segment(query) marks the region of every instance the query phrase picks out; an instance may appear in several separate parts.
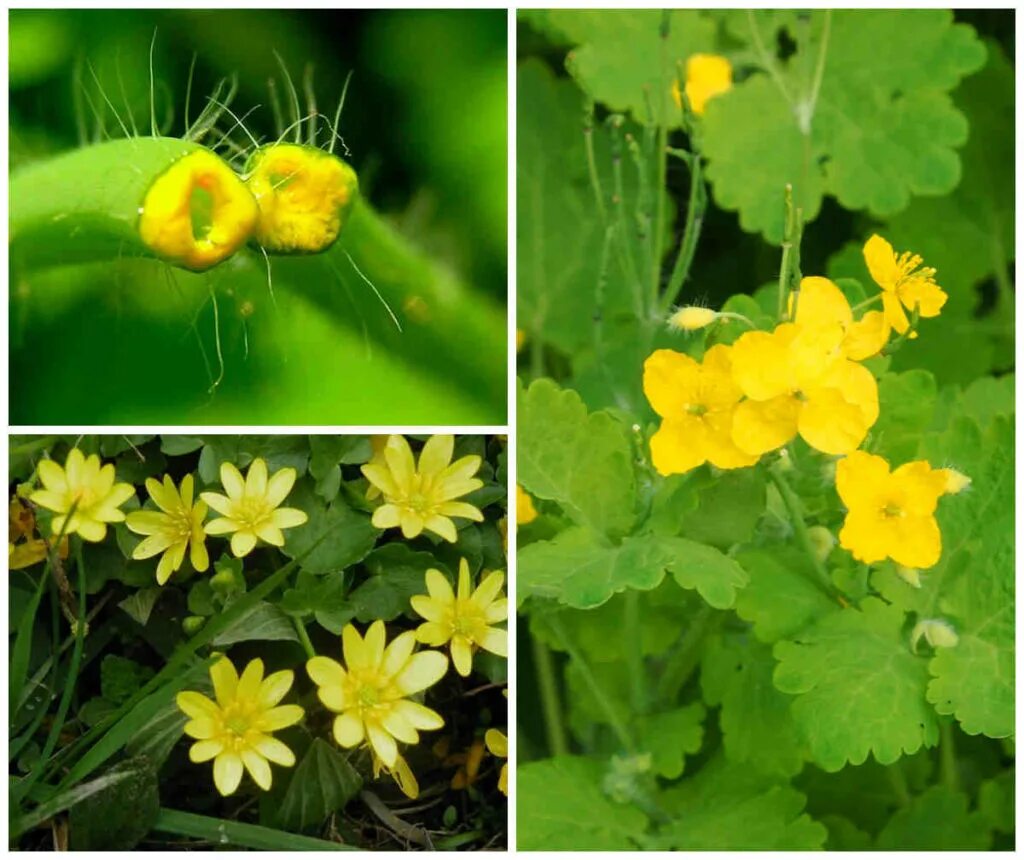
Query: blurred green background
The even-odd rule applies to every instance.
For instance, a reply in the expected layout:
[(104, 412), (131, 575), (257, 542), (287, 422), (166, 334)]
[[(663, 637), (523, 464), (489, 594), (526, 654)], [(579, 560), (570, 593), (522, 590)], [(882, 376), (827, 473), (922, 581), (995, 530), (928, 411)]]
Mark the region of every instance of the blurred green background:
[[(148, 51), (155, 27), (156, 119), (180, 136), (189, 66), (196, 54), (190, 111), (193, 119), (219, 79), (237, 72), (239, 88), (233, 109), (248, 114), (246, 125), (256, 136), (276, 137), (267, 79), (282, 77), (273, 52), (280, 53), (299, 89), (306, 64), (312, 64), (317, 105), (330, 116), (349, 70), (354, 72), (339, 130), (360, 178), (362, 195), (390, 226), (388, 243), (364, 237), (347, 249), (376, 283), (395, 247), (423, 260), (421, 276), (449, 306), (434, 317), (413, 285), (395, 309), (407, 327), (399, 336), (368, 287), (347, 271), (348, 287), (334, 283), (331, 272), (306, 260), (273, 260), (275, 301), (271, 301), (262, 258), (249, 250), (214, 270), (225, 376), (212, 395), (208, 390), (218, 372), (209, 276), (195, 276), (149, 260), (11, 272), (11, 414), (13, 423), (505, 423), (506, 177), (506, 17), (504, 11), (141, 11), (66, 10), (10, 12), (10, 168), (79, 146), (81, 110), (76, 116), (75, 67), (95, 103), (102, 106), (90, 67), (123, 120), (129, 106), (140, 125), (149, 126)], [(486, 351), (460, 347), (459, 308), (472, 315), (476, 340), (485, 332)], [(95, 133), (95, 112), (85, 103), (86, 135)], [(453, 344), (449, 355), (430, 348), (432, 342)], [(118, 123), (105, 107), (105, 124), (112, 134)]]

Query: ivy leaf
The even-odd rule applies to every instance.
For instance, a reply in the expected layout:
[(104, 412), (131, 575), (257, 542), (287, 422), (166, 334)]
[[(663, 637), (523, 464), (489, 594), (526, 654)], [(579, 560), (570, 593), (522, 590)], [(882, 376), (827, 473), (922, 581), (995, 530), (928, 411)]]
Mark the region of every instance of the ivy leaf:
[(924, 695), (928, 678), (926, 660), (912, 653), (903, 627), (904, 612), (871, 596), (858, 609), (849, 608), (828, 615), (813, 626), (803, 631), (796, 640), (776, 642), (774, 654), (779, 663), (774, 675), (775, 687), (797, 697), (792, 706), (793, 716), (809, 746), (814, 761), (826, 771), (836, 771), (848, 764), (862, 764), (871, 752), (882, 765), (892, 763), (902, 755), (914, 753), (923, 746), (934, 746), (939, 738), (937, 720)]
[(520, 765), (516, 773), (517, 800), (517, 847), (524, 851), (538, 850), (551, 851), (566, 850), (589, 851), (634, 850), (641, 844), (647, 825), (647, 817), (634, 806), (614, 804), (600, 789), (604, 767), (600, 762), (581, 757), (561, 756)]
[(535, 497), (558, 502), (566, 513), (579, 524), (610, 536), (625, 534), (633, 523), (636, 488), (631, 453), (631, 444), (625, 428), (606, 412), (589, 414), (579, 395), (573, 391), (561, 389), (549, 379), (536, 380), (527, 390), (519, 386), (518, 401), (519, 482)]
[(701, 666), (701, 683), (705, 701), (711, 706), (720, 706), (719, 721), (722, 731), (725, 756), (731, 762), (748, 766), (767, 775), (790, 777), (800, 772), (806, 758), (805, 746), (798, 732), (790, 710), (791, 698), (779, 692), (773, 683), (772, 676), (776, 665), (769, 647), (745, 635), (725, 634), (712, 638), (705, 649)]
[(638, 719), (638, 733), (643, 749), (651, 754), (654, 773), (667, 779), (676, 779), (683, 774), (685, 756), (697, 753), (701, 746), (704, 735), (703, 721), (706, 715), (705, 706), (698, 702), (664, 713), (643, 716)]
[(719, 757), (708, 763), (693, 777), (684, 780), (661, 795), (659, 804), (674, 818), (652, 841), (654, 848), (679, 850), (815, 850), (821, 848), (827, 836), (826, 828), (804, 813), (805, 797), (787, 784), (760, 775), (741, 765), (732, 764)]
[(359, 793), (363, 780), (344, 755), (320, 738), (314, 738), (306, 753), (294, 771), (281, 804), (278, 815), (280, 826), (288, 830), (299, 831), (322, 824), (329, 814), (342, 809)]
[(991, 847), (992, 833), (983, 816), (980, 812), (968, 812), (969, 799), (966, 794), (941, 785), (929, 787), (923, 794), (913, 798), (909, 805), (897, 811), (878, 837), (875, 848), (882, 850), (918, 851), (941, 850), (987, 850)]
[(794, 548), (775, 545), (770, 549), (745, 551), (737, 556), (737, 560), (749, 575), (749, 583), (737, 596), (736, 611), (740, 617), (753, 623), (755, 635), (762, 641), (770, 643), (797, 633), (813, 622), (837, 611), (840, 606), (829, 598), (815, 580), (815, 574), (805, 555)]

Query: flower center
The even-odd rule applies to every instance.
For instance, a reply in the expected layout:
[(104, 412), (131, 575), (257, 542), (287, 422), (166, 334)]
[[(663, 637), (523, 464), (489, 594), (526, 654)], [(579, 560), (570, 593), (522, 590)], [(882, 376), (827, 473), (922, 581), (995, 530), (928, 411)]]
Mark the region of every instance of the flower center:
[(97, 497), (91, 487), (85, 486), (72, 491), (70, 501), (73, 503), (77, 502), (77, 511), (81, 512), (89, 508), (98, 501)]
[(696, 404), (686, 404), (685, 408), (685, 412), (696, 417), (701, 417), (708, 411), (708, 407), (700, 403)]
[(223, 709), (221, 717), (224, 730), (236, 741), (242, 741), (252, 728), (254, 713), (253, 708), (246, 703), (234, 702)]
[(262, 497), (246, 497), (242, 498), (237, 507), (235, 519), (247, 526), (254, 528), (262, 523), (269, 516), (272, 511)]
[(481, 632), (481, 628), (486, 626), (483, 614), (476, 605), (468, 603), (457, 603), (450, 620), (450, 624), (453, 634), (463, 636), (471, 641), (475, 642)]
[(934, 283), (934, 277), (937, 269), (922, 266), (923, 260), (919, 255), (904, 251), (896, 260), (896, 265), (899, 273), (894, 286), (895, 291), (913, 281), (921, 281), (925, 283)]
[(901, 517), (904, 515), (902, 509), (895, 504), (891, 502), (885, 505), (882, 509), (882, 516), (888, 519)]

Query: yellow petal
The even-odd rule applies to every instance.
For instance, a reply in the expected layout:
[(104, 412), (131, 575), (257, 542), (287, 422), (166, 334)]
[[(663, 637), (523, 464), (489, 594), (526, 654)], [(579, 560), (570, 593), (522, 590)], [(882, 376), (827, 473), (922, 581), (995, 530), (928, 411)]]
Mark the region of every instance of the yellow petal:
[(503, 571), (492, 571), (480, 583), (473, 594), (473, 600), (476, 605), (482, 608), (486, 608), (500, 593), (505, 579)]
[(275, 707), (263, 712), (258, 721), (260, 730), (264, 732), (271, 732), (286, 728), (301, 721), (304, 716), (304, 709), (298, 705), (290, 704)]
[(435, 730), (443, 727), (445, 721), (438, 713), (423, 705), (406, 699), (402, 699), (394, 703), (393, 707), (400, 712), (409, 724), (419, 730)]
[(839, 287), (827, 278), (819, 277), (804, 277), (801, 281), (798, 295), (795, 319), (796, 324), (817, 327), (838, 324), (845, 328), (853, 322), (853, 315), (849, 304)]
[(354, 625), (348, 623), (342, 630), (342, 645), (346, 668), (350, 671), (363, 668), (369, 665), (369, 661), (362, 636), (358, 632)]
[(643, 379), (643, 387), (645, 395), (656, 413), (663, 417), (672, 418), (683, 414), (688, 404), (699, 402), (700, 392), (700, 365), (688, 355), (667, 349), (660, 349), (652, 353), (644, 362)]
[(900, 490), (901, 500), (900, 507), (905, 513), (917, 516), (932, 516), (937, 506), (938, 500), (947, 490), (947, 477), (943, 470), (933, 470), (927, 461), (913, 461), (897, 468), (892, 475), (892, 484)]
[(390, 504), (383, 504), (374, 510), (371, 521), (372, 525), (376, 528), (381, 529), (393, 528), (399, 526), (401, 519), (400, 509), (396, 505)]
[(366, 724), (366, 730), (367, 738), (374, 752), (384, 765), (390, 769), (395, 765), (398, 753), (395, 739), (383, 727), (371, 722)]
[(54, 493), (62, 495), (67, 492), (68, 486), (64, 470), (54, 461), (50, 459), (43, 459), (37, 465), (37, 473), (43, 486), (48, 490)]
[(189, 750), (189, 758), (194, 763), (202, 763), (214, 758), (221, 754), (224, 749), (224, 742), (218, 739), (203, 739), (191, 746)]
[(229, 796), (234, 793), (240, 783), (243, 772), (243, 766), (241, 758), (236, 752), (222, 752), (215, 758), (213, 772), (215, 786), (223, 796)]
[(243, 671), (236, 688), (236, 697), (241, 700), (249, 701), (258, 700), (261, 685), (263, 680), (264, 670), (262, 659), (257, 658), (250, 661)]
[(731, 355), (734, 380), (747, 396), (759, 401), (766, 401), (789, 393), (794, 389), (793, 376), (790, 360), (789, 346), (795, 334), (794, 326), (785, 324), (777, 327), (776, 332), (770, 333), (757, 331), (744, 333), (733, 345)]
[(857, 450), (837, 462), (836, 469), (836, 488), (843, 503), (850, 510), (879, 510), (884, 507), (890, 479), (889, 465), (882, 457)]
[[(233, 500), (241, 499), (244, 494), (245, 483), (239, 470), (230, 462), (225, 462), (221, 464), (220, 471), (221, 483), (225, 490), (228, 497)], [(203, 493), (202, 498), (216, 510), (219, 510), (209, 497), (216, 495), (209, 493)]]
[(660, 475), (681, 474), (696, 468), (705, 462), (705, 429), (703, 423), (695, 416), (683, 414), (674, 418), (665, 418), (660, 427), (652, 437), (650, 441), (652, 463)]
[(266, 462), (261, 458), (257, 457), (252, 462), (248, 470), (245, 483), (245, 493), (248, 498), (253, 499), (263, 499), (266, 495), (268, 480), (268, 472)]
[(423, 521), (423, 528), (436, 534), (451, 543), (457, 542), (457, 531), (452, 520), (446, 517), (434, 514)]
[(444, 617), (445, 609), (440, 603), (426, 595), (415, 595), (410, 600), (410, 604), (413, 610), (423, 618), (430, 622), (438, 622)]
[(262, 790), (266, 791), (270, 789), (272, 784), (272, 773), (268, 761), (253, 750), (242, 750), (241, 755), (242, 761), (246, 769), (255, 782)]
[(215, 716), (220, 712), (217, 705), (205, 695), (192, 691), (182, 691), (177, 694), (176, 703), (179, 709), (189, 717), (197, 720)]
[(461, 676), (466, 677), (470, 674), (472, 666), (472, 646), (464, 635), (454, 635), (451, 640), (451, 651), (452, 661), (457, 671)]
[(876, 513), (852, 509), (848, 514), (839, 534), (840, 545), (851, 552), (856, 559), (869, 564), (877, 562), (887, 558), (893, 542), (892, 520), (884, 518)]
[(350, 711), (336, 717), (333, 726), (333, 734), (335, 739), (342, 747), (349, 748), (355, 747), (363, 741), (365, 736), (364, 724), (360, 718)]
[(885, 315), (882, 311), (869, 311), (860, 320), (851, 324), (846, 333), (842, 346), (844, 354), (849, 358), (858, 361), (866, 359), (878, 354), (884, 347), (889, 339), (890, 327)]
[(436, 651), (422, 651), (413, 655), (408, 661), (402, 671), (395, 680), (396, 685), (404, 695), (410, 695), (430, 687), (442, 678), (447, 670), (448, 661), (443, 653)]
[(238, 684), (238, 674), (231, 661), (227, 657), (223, 657), (210, 667), (209, 673), (214, 687), (217, 703), (223, 708), (232, 703), (235, 697)]
[(868, 269), (874, 281), (884, 290), (892, 289), (899, 277), (899, 269), (897, 265), (895, 252), (891, 244), (883, 238), (875, 234), (868, 239), (863, 248), (863, 256)]
[(271, 507), (276, 507), (282, 503), (290, 492), (297, 478), (297, 473), (294, 468), (286, 467), (274, 473), (267, 486), (265, 495), (266, 503)]
[(502, 657), (508, 657), (507, 631), (503, 629), (492, 627), (487, 627), (482, 635), (476, 639), (476, 644), (484, 650)]
[(406, 439), (400, 435), (391, 435), (384, 449), (384, 456), (396, 487), (406, 489), (412, 486), (415, 472), (415, 464), (411, 449)]
[(941, 556), (941, 533), (934, 517), (928, 516), (908, 516), (894, 519), (895, 539), (889, 553), (890, 557), (899, 564), (909, 568), (927, 569), (937, 564)]
[(272, 525), (279, 529), (296, 527), (304, 524), (308, 521), (308, 517), (306, 513), (300, 510), (292, 508), (278, 508), (272, 514), (270, 518)]
[(398, 674), (405, 668), (415, 648), (416, 636), (414, 631), (405, 631), (397, 636), (385, 650), (380, 666), (382, 674), (387, 677), (392, 677)]
[(454, 447), (454, 436), (449, 434), (432, 435), (426, 442), (419, 456), (418, 470), (422, 476), (430, 478), (440, 474), (450, 463)]
[(251, 742), (251, 747), (258, 753), (272, 762), (284, 766), (291, 766), (295, 764), (295, 757), (291, 750), (280, 740), (265, 735), (261, 735)]
[(460, 559), (458, 576), (457, 593), (457, 601), (466, 601), (470, 596), (472, 587), (470, 573), (467, 558)]
[(392, 707), (384, 715), (382, 719), (382, 727), (396, 739), (402, 743), (415, 744), (419, 742), (419, 736), (416, 730), (404, 717), (401, 711)]
[(346, 673), (341, 664), (329, 658), (321, 656), (315, 656), (307, 661), (306, 668), (309, 676), (318, 686), (341, 686), (345, 683)]
[(744, 401), (737, 406), (733, 416), (732, 429), (733, 441), (741, 450), (751, 455), (758, 455), (777, 449), (792, 439), (797, 433), (801, 404), (792, 396), (784, 395), (763, 402), (751, 400)]
[(261, 708), (267, 709), (277, 705), (289, 691), (294, 681), (294, 673), (290, 670), (281, 670), (268, 676), (262, 681), (258, 693), (258, 701)]
[(439, 647), (447, 643), (451, 637), (452, 632), (450, 627), (436, 622), (429, 621), (419, 625), (415, 632), (416, 638), (420, 642), (435, 647)]
[(249, 554), (255, 548), (257, 541), (257, 537), (253, 532), (246, 530), (241, 530), (233, 533), (230, 544), (232, 553), (238, 558), (242, 558)]

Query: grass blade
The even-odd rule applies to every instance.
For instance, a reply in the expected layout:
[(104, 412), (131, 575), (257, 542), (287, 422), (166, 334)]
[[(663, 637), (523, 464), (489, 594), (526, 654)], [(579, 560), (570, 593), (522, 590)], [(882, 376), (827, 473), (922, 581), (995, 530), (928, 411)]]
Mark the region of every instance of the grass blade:
[(218, 846), (234, 845), (240, 847), (261, 850), (295, 851), (360, 850), (355, 846), (333, 842), (277, 830), (261, 826), (237, 822), (170, 809), (162, 808), (153, 830), (206, 840)]

